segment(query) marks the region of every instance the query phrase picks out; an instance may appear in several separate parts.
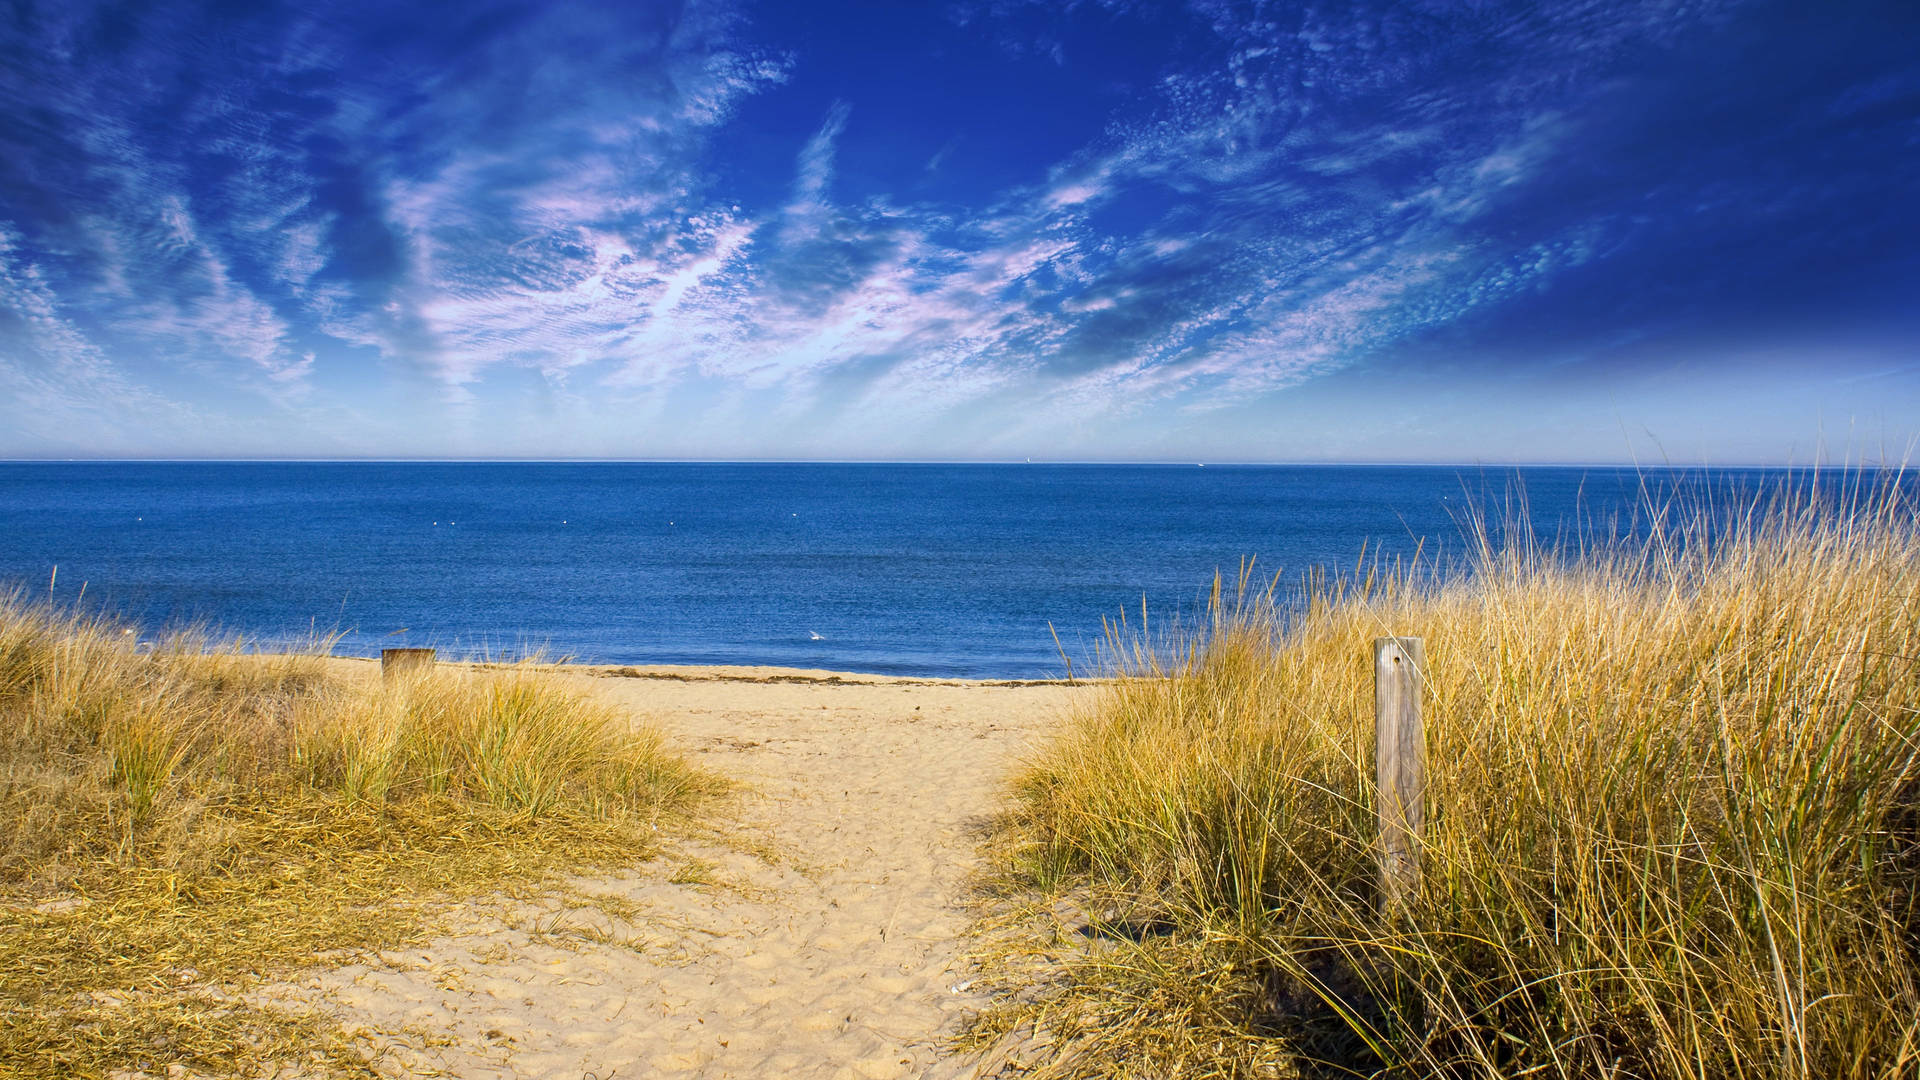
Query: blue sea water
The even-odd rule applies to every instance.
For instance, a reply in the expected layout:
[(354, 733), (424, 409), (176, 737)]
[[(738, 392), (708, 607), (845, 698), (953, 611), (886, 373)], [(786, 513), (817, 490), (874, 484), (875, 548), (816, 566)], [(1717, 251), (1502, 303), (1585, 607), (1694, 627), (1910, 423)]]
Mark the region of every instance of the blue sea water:
[(0, 463), (0, 582), (43, 596), (129, 617), (150, 632), (192, 623), (269, 648), (337, 632), (337, 652), (366, 656), (397, 644), (503, 657), (536, 650), (585, 662), (774, 664), (886, 673), (999, 678), (1049, 677), (1064, 671), (1049, 623), (1079, 670), (1093, 657), (1104, 618), (1195, 612), (1217, 570), (1231, 578), (1244, 558), (1256, 557), (1260, 574), (1295, 581), (1310, 568), (1351, 569), (1361, 556), (1442, 558), (1462, 550), (1470, 505), (1501, 518), (1522, 504), (1537, 534), (1550, 538), (1591, 521), (1632, 521), (1648, 476), (1625, 469), (1444, 467), (637, 463)]

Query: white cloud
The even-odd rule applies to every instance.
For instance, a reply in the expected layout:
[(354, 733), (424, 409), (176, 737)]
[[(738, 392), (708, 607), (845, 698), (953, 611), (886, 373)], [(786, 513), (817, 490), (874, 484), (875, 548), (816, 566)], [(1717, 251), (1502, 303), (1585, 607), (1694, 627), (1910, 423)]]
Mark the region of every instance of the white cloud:
[[(1437, 15), (1375, 5), (1277, 9), (1195, 0), (1209, 64), (1160, 72), (1091, 145), (1059, 147), (1022, 182), (964, 202), (930, 203), (916, 192), (949, 191), (957, 136), (878, 195), (875, 176), (835, 171), (861, 148), (863, 101), (837, 101), (784, 138), (791, 172), (732, 189), (712, 147), (748, 97), (777, 89), (796, 60), (747, 46), (733, 5), (701, 1), (654, 25), (650, 7), (538, 9), (504, 33), (477, 33), (463, 55), (373, 72), (346, 64), (358, 42), (327, 19), (300, 19), (259, 50), (270, 71), (213, 86), (182, 106), (183, 150), (121, 122), (129, 87), (113, 72), (72, 63), (67, 104), (88, 162), (84, 181), (112, 192), (74, 217), (74, 256), (46, 287), (113, 333), (283, 404), (324, 381), (337, 356), (378, 353), (384, 370), (433, 381), (445, 400), (470, 410), (501, 385), (536, 386), (572, 417), (644, 403), (664, 423), (696, 424), (662, 404), (683, 387), (795, 419), (840, 407), (877, 433), (962, 428), (966, 409), (1005, 420), (1022, 408), (1081, 425), (1175, 401), (1189, 410), (1245, 400), (1354, 363), (1476, 309), (1514, 300), (1605, 254), (1629, 224), (1603, 215), (1492, 243), (1483, 230), (1511, 200), (1536, 197), (1583, 132), (1557, 105), (1553, 82), (1591, 78), (1624, 51), (1666, 41), (1672, 19), (1652, 5), (1565, 4), (1552, 16), (1484, 20), (1472, 10)], [(1513, 56), (1553, 58), (1464, 76), (1447, 67), (1480, 42)], [(318, 87), (265, 116), (250, 96), (262, 87)], [(1132, 19), (1122, 4), (1047, 9), (1046, 18)], [(985, 34), (1016, 5), (996, 1), (955, 15)], [(193, 44), (187, 29), (153, 35), (152, 48)]]
[(61, 305), (38, 265), (21, 250), (21, 235), (8, 223), (0, 220), (0, 313), (9, 313), (12, 330), (0, 334), (0, 410), (0, 454), (42, 453), (50, 447), (78, 454), (139, 451), (158, 432), (184, 433), (200, 420), (193, 411), (127, 379), (93, 340), (61, 312)]

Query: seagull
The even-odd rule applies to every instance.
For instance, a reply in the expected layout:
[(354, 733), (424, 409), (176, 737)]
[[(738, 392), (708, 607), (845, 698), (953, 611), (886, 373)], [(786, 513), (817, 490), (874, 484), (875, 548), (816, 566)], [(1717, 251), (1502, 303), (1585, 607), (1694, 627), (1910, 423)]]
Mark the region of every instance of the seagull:
[(823, 636), (813, 631), (809, 631), (810, 639), (816, 641), (824, 640)]

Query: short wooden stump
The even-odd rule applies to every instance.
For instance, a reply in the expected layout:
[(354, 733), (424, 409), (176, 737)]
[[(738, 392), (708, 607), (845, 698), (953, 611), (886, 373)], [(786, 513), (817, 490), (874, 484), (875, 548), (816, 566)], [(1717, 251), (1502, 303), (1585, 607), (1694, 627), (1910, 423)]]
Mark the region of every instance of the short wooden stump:
[(435, 662), (436, 650), (432, 648), (388, 648), (381, 651), (381, 667), (383, 677), (391, 677), (408, 671), (431, 666)]

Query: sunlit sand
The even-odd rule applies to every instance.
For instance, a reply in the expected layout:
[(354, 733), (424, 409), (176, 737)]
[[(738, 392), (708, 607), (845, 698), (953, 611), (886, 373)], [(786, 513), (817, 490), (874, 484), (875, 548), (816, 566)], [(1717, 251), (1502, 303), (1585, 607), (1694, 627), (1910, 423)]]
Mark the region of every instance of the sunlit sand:
[(1064, 686), (909, 679), (772, 668), (584, 668), (566, 677), (662, 729), (700, 762), (751, 787), (707, 838), (671, 843), (661, 857), (612, 876), (581, 878), (543, 895), (464, 908), (449, 936), (271, 989), (272, 997), (329, 1008), (381, 1054), (381, 1067), (396, 1074), (438, 1069), (462, 1077), (610, 1076), (875, 1077), (968, 1075), (973, 1062), (942, 1050), (963, 1014), (982, 1006), (965, 964), (968, 890), (976, 837), (1015, 753), (1081, 690)]

